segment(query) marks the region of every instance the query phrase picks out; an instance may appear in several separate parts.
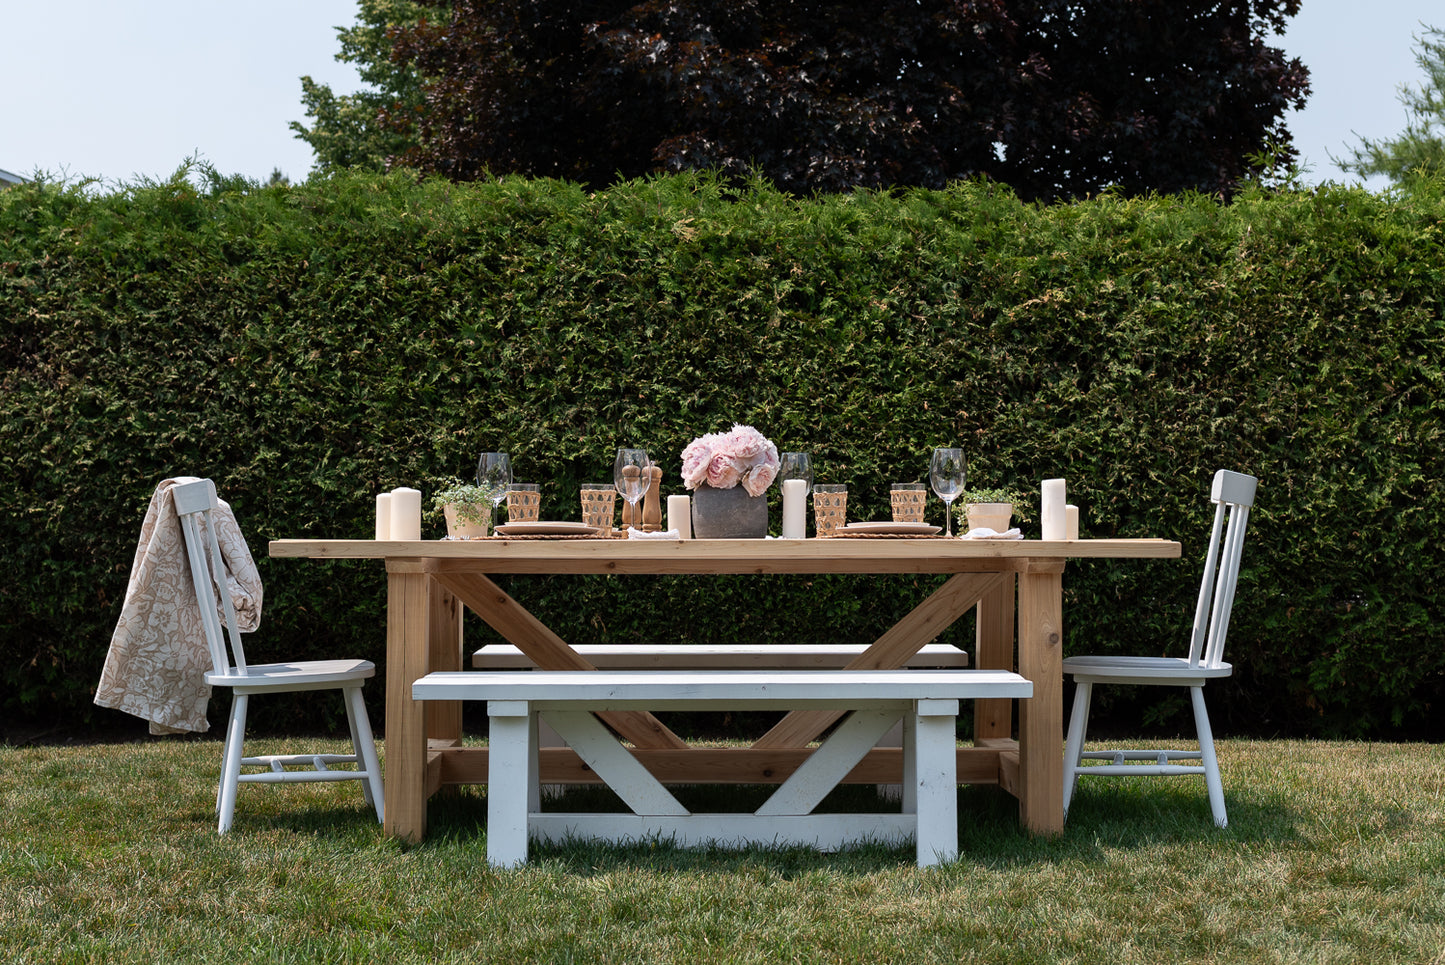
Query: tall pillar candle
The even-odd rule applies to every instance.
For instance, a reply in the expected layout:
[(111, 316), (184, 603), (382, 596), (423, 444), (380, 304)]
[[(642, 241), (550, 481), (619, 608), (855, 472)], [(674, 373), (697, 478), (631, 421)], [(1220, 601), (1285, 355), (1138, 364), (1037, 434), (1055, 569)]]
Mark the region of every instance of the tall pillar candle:
[(1066, 506), (1066, 529), (1065, 538), (1068, 540), (1079, 540), (1079, 511), (1077, 506), (1070, 504)]
[(1066, 539), (1066, 487), (1064, 479), (1047, 479), (1042, 482), (1041, 516), (1042, 520), (1042, 539), (1046, 541), (1057, 541)]
[(391, 529), (390, 536), (391, 540), (410, 541), (420, 541), (421, 517), (421, 492), (404, 486), (391, 491)]
[(691, 539), (691, 506), (690, 497), (683, 495), (669, 495), (667, 499), (667, 529), (677, 531), (681, 539)]
[(782, 483), (782, 537), (789, 539), (801, 539), (806, 537), (806, 496), (807, 482), (802, 479), (784, 479)]
[(380, 541), (386, 541), (391, 539), (391, 493), (383, 493), (376, 496), (375, 540)]

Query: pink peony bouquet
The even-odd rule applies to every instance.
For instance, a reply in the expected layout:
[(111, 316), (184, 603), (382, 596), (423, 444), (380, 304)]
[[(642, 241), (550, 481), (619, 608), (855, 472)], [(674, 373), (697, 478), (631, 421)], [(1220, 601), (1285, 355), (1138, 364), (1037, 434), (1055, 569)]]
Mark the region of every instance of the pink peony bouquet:
[(733, 488), (740, 483), (751, 496), (760, 496), (767, 490), (779, 471), (779, 455), (776, 446), (753, 427), (735, 424), (729, 432), (707, 434), (692, 441), (684, 450), (682, 456), (682, 476), (685, 487), (693, 491), (705, 483), (716, 489)]

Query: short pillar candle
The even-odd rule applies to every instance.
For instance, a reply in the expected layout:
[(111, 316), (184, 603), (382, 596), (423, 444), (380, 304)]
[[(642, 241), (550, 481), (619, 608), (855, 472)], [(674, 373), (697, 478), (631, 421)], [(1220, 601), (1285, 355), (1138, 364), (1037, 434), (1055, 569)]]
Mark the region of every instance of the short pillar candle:
[(691, 510), (690, 497), (683, 495), (669, 495), (667, 499), (667, 526), (670, 531), (677, 531), (681, 539), (692, 539), (691, 522)]
[(376, 495), (375, 537), (376, 541), (386, 541), (391, 539), (391, 496), (389, 492)]

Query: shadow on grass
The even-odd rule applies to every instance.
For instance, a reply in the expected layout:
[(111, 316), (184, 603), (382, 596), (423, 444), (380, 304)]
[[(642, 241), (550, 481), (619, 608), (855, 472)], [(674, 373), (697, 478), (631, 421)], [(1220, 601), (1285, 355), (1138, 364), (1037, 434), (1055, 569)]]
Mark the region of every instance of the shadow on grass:
[[(1019, 824), (1017, 800), (996, 787), (961, 787), (959, 791), (959, 862), (1001, 868), (1065, 863), (1103, 863), (1113, 851), (1149, 850), (1183, 845), (1278, 844), (1295, 840), (1302, 815), (1282, 798), (1226, 796), (1232, 824), (1223, 830), (1214, 826), (1203, 786), (1184, 781), (1135, 779), (1081, 784), (1064, 834), (1051, 838), (1031, 834)], [(682, 849), (664, 837), (617, 845), (577, 840), (531, 844), (529, 866), (548, 866), (570, 874), (591, 875), (625, 870), (724, 871), (762, 868), (785, 878), (815, 872), (865, 874), (913, 868), (916, 854), (911, 843), (867, 842), (828, 854), (806, 846), (705, 846)], [(427, 841), (417, 847), (467, 845), (486, 851), (486, 796), (482, 788), (465, 788), (443, 794), (430, 801)], [(675, 787), (677, 798), (693, 811), (752, 811), (772, 792), (770, 787)], [(558, 799), (544, 802), (544, 810), (588, 812), (626, 810), (607, 789), (574, 788)], [(871, 786), (847, 786), (834, 791), (818, 809), (821, 813), (887, 810)]]

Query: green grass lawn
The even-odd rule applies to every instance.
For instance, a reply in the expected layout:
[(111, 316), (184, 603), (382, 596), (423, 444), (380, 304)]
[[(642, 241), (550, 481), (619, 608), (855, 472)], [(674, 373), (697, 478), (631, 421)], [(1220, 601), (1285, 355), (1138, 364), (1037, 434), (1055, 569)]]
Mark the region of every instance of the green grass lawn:
[(411, 848), (383, 838), (355, 784), (242, 788), (233, 833), (216, 836), (213, 812), (219, 741), (161, 740), (142, 743), (0, 749), (0, 960), (19, 963), (282, 962), (1093, 962), (1114, 964), (1167, 962), (1445, 963), (1445, 746), (1225, 740), (1219, 748), (1231, 821), (1224, 831), (1212, 826), (1201, 777), (1083, 782), (1063, 837), (1039, 840), (1019, 829), (1014, 801), (993, 787), (960, 789), (960, 861), (939, 869), (917, 870), (910, 847), (867, 846), (835, 855), (803, 849), (679, 850), (665, 845), (536, 847), (525, 869), (495, 872), (485, 864), (485, 795), (475, 788), (430, 803), (430, 837)]

